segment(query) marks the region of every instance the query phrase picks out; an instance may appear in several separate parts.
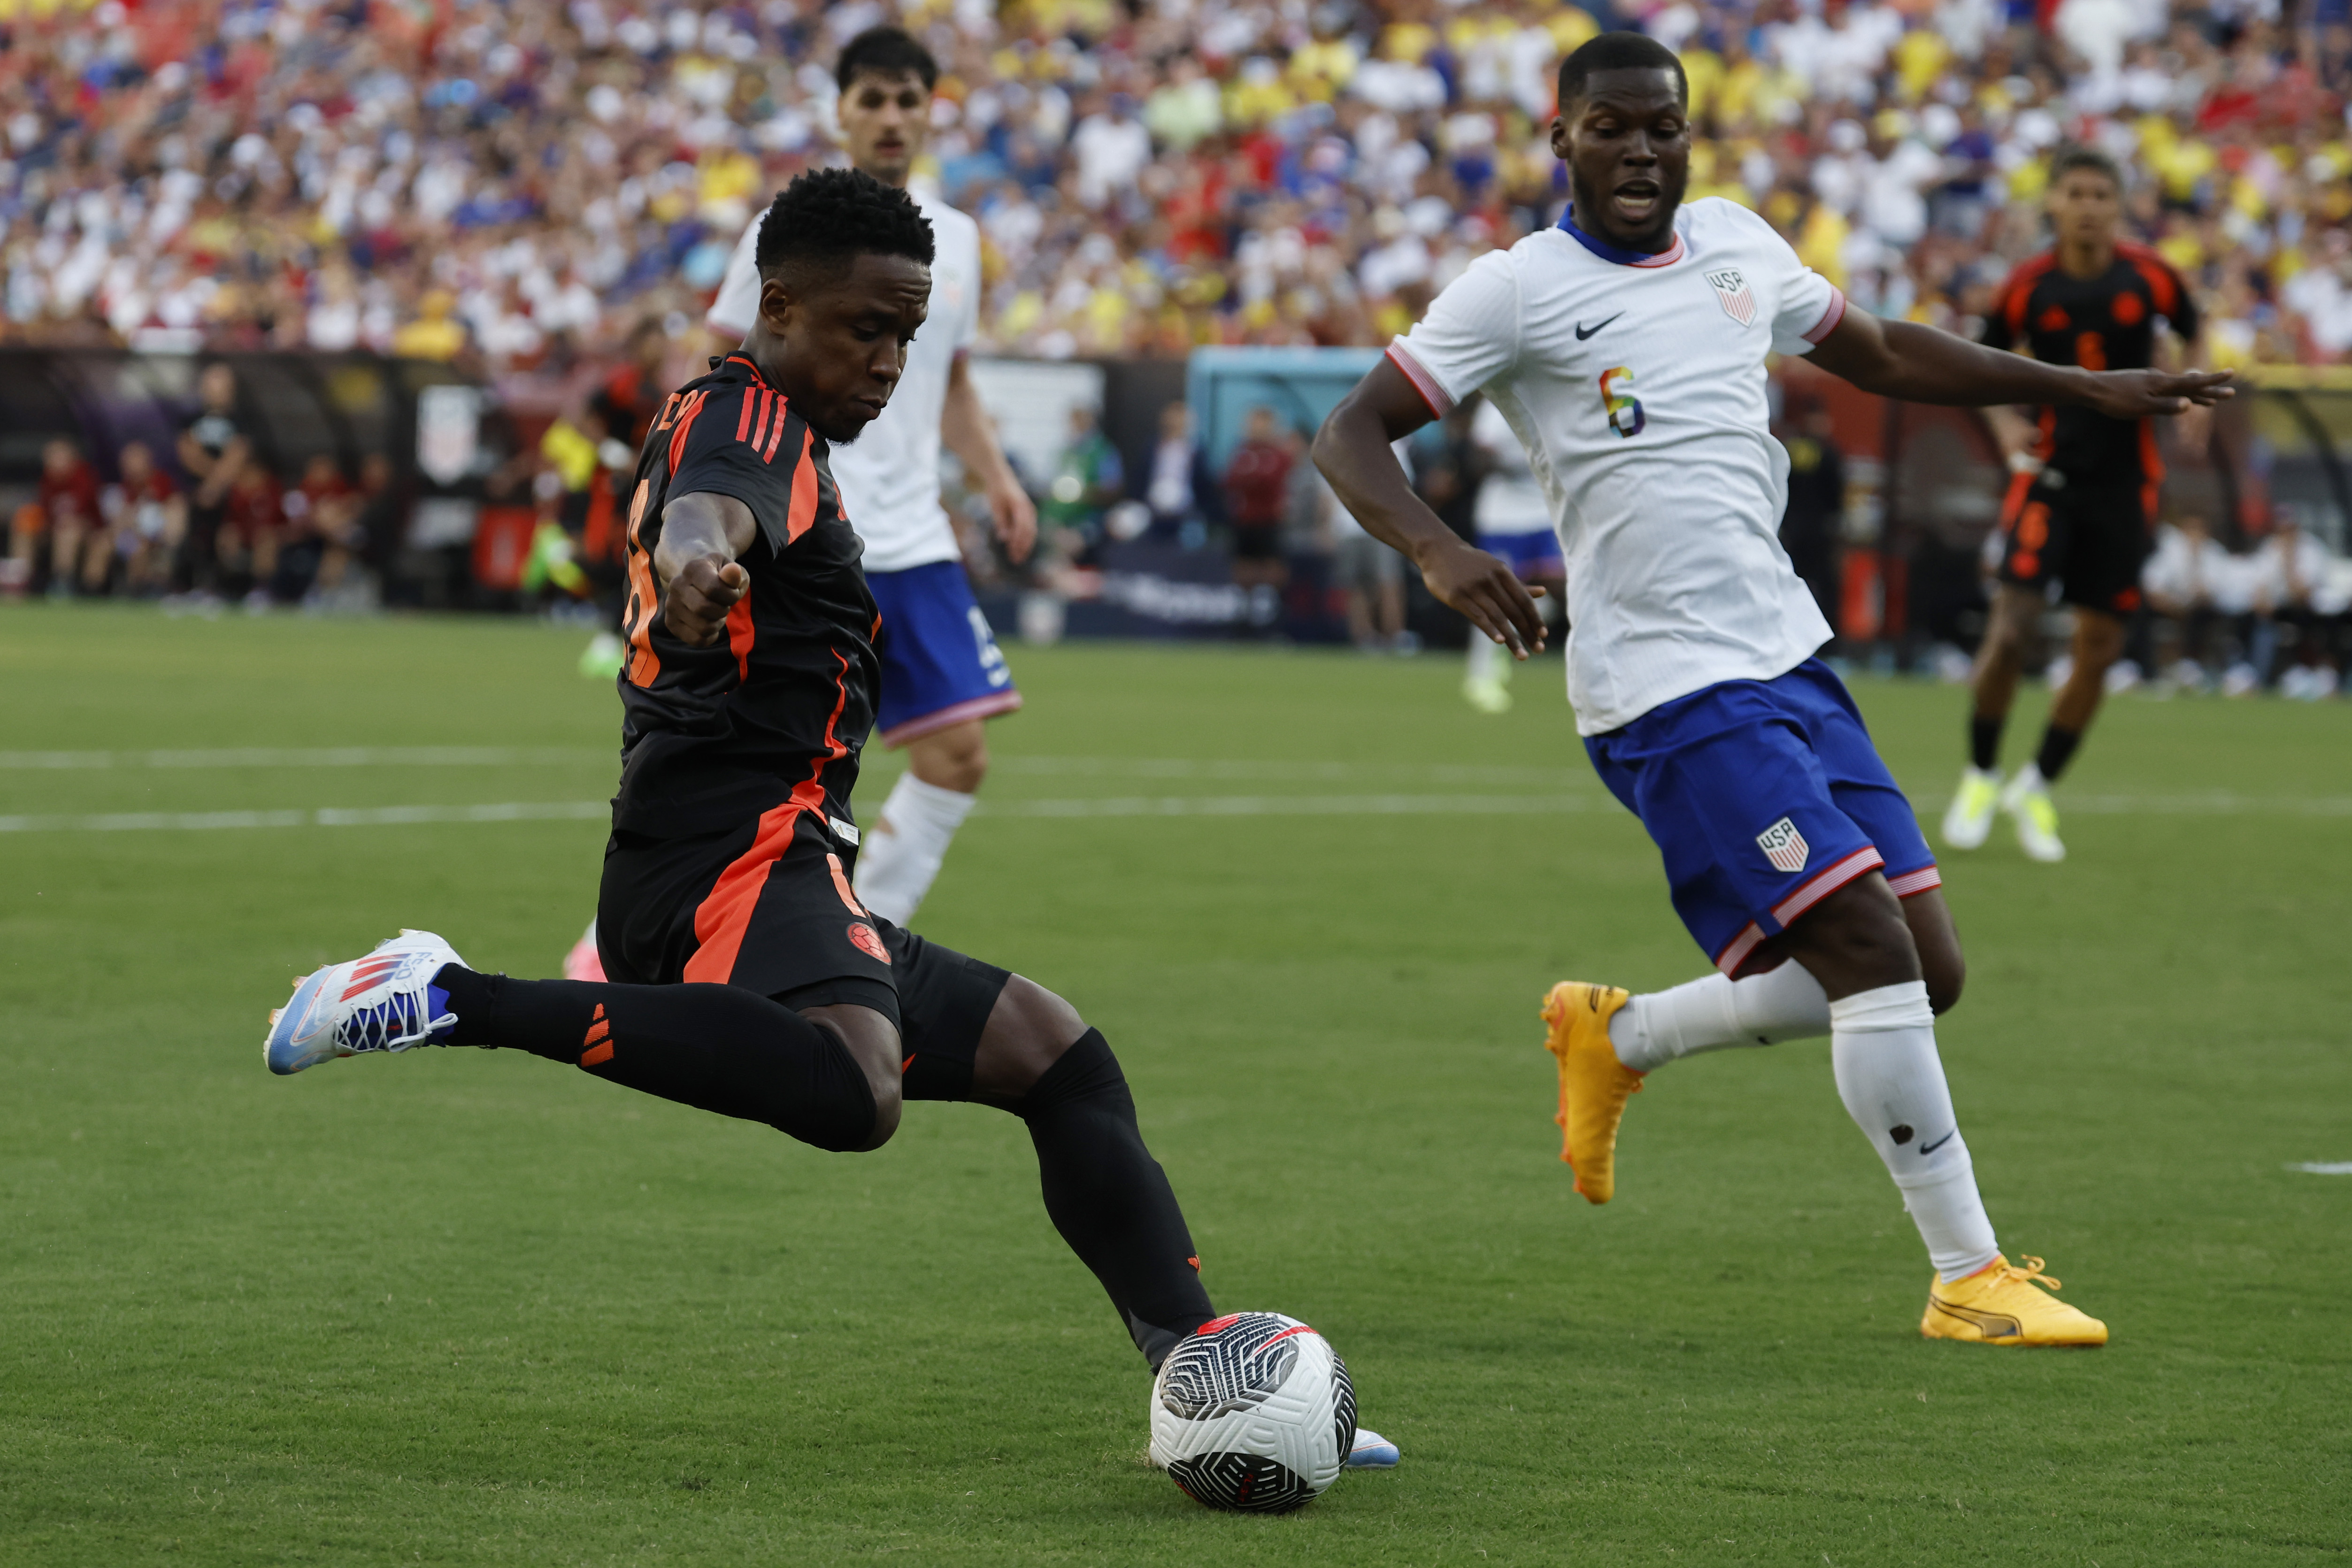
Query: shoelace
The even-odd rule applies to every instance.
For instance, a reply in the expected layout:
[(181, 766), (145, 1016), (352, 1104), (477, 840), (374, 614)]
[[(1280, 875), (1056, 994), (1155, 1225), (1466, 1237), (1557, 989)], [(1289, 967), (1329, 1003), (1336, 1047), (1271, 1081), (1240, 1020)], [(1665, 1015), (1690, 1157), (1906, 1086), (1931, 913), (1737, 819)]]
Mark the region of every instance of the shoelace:
[(2039, 1283), (2054, 1292), (2061, 1288), (2061, 1282), (2044, 1272), (2045, 1266), (2042, 1258), (2028, 1255), (2021, 1255), (2019, 1263), (2006, 1265), (1998, 1275), (1998, 1283)]
[(338, 1026), (336, 1033), (338, 1046), (353, 1052), (394, 1051), (427, 1042), (434, 1031), (452, 1026), (457, 1021), (454, 1013), (435, 1018), (426, 1018), (425, 987), (420, 984), (415, 990), (396, 992), (379, 1004), (358, 1011)]

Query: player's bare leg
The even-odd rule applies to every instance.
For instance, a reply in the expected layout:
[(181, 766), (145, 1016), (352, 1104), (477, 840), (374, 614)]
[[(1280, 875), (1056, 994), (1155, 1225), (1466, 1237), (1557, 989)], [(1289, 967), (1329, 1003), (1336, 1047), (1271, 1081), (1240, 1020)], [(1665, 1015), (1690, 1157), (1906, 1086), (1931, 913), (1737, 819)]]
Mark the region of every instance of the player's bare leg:
[(873, 910), (898, 924), (908, 924), (937, 876), (953, 837), (971, 810), (989, 767), (984, 721), (971, 718), (908, 741), (908, 764), (866, 833), (857, 864), (856, 886), (860, 900)]

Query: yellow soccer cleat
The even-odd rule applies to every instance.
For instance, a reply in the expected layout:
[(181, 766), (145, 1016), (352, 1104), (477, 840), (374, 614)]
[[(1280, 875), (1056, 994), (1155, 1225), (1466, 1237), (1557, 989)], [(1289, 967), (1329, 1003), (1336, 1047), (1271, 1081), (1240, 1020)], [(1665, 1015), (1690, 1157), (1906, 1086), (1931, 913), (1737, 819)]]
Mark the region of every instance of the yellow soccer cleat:
[(1609, 1021), (1630, 999), (1622, 988), (1577, 982), (1561, 982), (1550, 989), (1541, 1013), (1548, 1028), (1546, 1047), (1559, 1061), (1559, 1108), (1556, 1120), (1563, 1130), (1562, 1159), (1575, 1168), (1575, 1189), (1593, 1205), (1606, 1204), (1613, 1194), (1613, 1156), (1618, 1128), (1628, 1097), (1642, 1087), (1643, 1075), (1622, 1065), (1608, 1037)]
[(1921, 1322), (1922, 1336), (2007, 1346), (2042, 1345), (2095, 1347), (2107, 1343), (2107, 1326), (2055, 1298), (2060, 1282), (2043, 1273), (2043, 1259), (2023, 1255), (2021, 1268), (2000, 1256), (1984, 1268), (1957, 1282), (1932, 1281), (1929, 1300)]

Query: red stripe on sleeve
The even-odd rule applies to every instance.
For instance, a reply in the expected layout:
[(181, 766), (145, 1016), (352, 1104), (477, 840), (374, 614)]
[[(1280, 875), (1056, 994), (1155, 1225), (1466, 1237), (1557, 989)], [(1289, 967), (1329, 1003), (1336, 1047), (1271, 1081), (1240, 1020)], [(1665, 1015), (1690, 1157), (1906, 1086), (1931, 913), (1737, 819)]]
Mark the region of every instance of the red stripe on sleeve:
[(746, 439), (752, 426), (752, 418), (754, 407), (754, 388), (745, 387), (743, 394), (735, 437), (739, 442)]

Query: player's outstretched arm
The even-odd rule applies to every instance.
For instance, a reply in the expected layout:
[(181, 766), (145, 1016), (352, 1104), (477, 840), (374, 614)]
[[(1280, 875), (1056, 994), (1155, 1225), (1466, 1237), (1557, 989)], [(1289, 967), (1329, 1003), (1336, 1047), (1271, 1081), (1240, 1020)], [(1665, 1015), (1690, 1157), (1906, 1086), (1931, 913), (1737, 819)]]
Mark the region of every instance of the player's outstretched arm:
[(1966, 406), (2019, 404), (2080, 405), (2120, 420), (2179, 414), (2195, 405), (2210, 405), (2233, 395), (2231, 372), (2133, 370), (2096, 373), (2072, 366), (2050, 364), (1979, 344), (1927, 325), (1882, 320), (1850, 309), (1810, 356), (1811, 363), (1874, 394), (1925, 404)]
[(995, 427), (970, 376), (967, 357), (960, 353), (952, 360), (948, 394), (942, 409), (941, 432), (943, 443), (981, 482), (990, 506), (996, 532), (1011, 561), (1019, 563), (1028, 558), (1036, 535), (1036, 510), (1003, 454)]
[(701, 490), (672, 499), (664, 506), (662, 532), (652, 563), (663, 592), (664, 619), (671, 633), (694, 647), (710, 646), (720, 637), (730, 610), (750, 589), (749, 574), (737, 560), (756, 537), (756, 521), (748, 505), (732, 497)]
[(1433, 595), (1469, 619), (1479, 631), (1522, 660), (1544, 646), (1544, 626), (1533, 594), (1501, 559), (1466, 544), (1414, 493), (1390, 445), (1431, 422), (1429, 405), (1393, 362), (1384, 357), (1343, 399), (1320, 427), (1312, 447), (1312, 458), (1340, 500), (1370, 533), (1401, 552), (1417, 566)]

